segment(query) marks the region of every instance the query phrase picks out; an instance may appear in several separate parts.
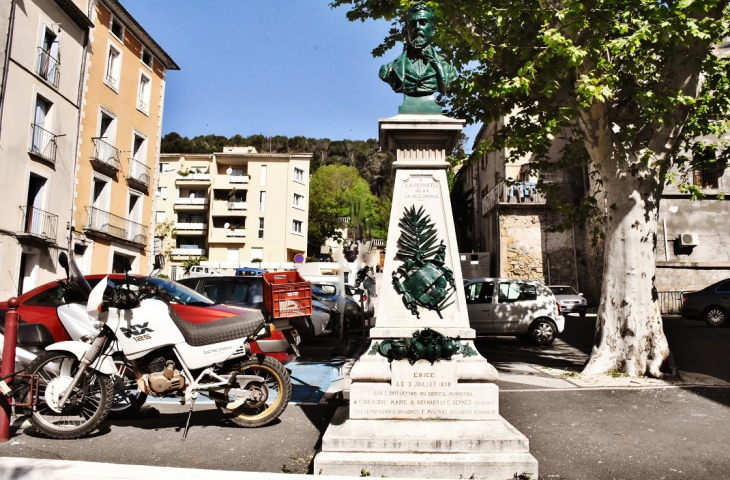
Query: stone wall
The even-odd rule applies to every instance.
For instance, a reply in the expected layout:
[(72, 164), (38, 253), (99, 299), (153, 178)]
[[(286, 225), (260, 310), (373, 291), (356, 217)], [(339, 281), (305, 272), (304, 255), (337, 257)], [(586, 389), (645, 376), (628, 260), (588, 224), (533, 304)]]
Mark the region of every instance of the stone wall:
[(543, 274), (543, 233), (539, 214), (509, 214), (505, 211), (500, 219), (500, 231), (502, 249), (501, 254), (501, 266), (500, 277), (536, 280), (544, 282), (545, 278)]

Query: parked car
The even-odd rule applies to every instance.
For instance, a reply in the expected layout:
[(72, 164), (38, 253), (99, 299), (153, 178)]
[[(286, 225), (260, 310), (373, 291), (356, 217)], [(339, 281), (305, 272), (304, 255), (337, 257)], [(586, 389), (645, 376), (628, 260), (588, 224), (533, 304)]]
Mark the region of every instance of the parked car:
[[(249, 309), (242, 306), (216, 304), (204, 296), (179, 283), (156, 277), (151, 277), (150, 281), (172, 295), (178, 303), (172, 305), (173, 311), (187, 321), (193, 323), (203, 323), (227, 318), (244, 313)], [(63, 291), (60, 284), (55, 281), (40, 286), (19, 296), (20, 304), (17, 310), (21, 319), (29, 323), (39, 323), (46, 326), (53, 337), (54, 342), (71, 340), (57, 316), (56, 308), (64, 303)], [(284, 364), (291, 362), (296, 357), (283, 333), (277, 329), (270, 337), (251, 344), (252, 352), (263, 353), (277, 359)], [(107, 275), (95, 274), (84, 276), (92, 288)], [(109, 277), (115, 284), (120, 285), (127, 282), (123, 274), (110, 274)], [(144, 276), (128, 275), (130, 285), (133, 289), (141, 279), (148, 279)], [(0, 318), (4, 319), (5, 314), (9, 308), (7, 301), (0, 303)], [(293, 339), (299, 340), (298, 333)]]
[[(234, 276), (195, 277), (180, 280), (180, 283), (204, 295), (214, 302), (240, 306), (248, 308), (263, 309), (264, 302), (263, 291), (263, 277), (257, 276), (238, 275)], [(309, 340), (314, 336), (318, 336), (324, 333), (331, 317), (331, 311), (329, 307), (317, 299), (313, 299), (312, 306), (312, 315), (308, 318), (304, 317), (291, 319), (290, 323), (298, 332), (303, 341)]]
[[(323, 284), (312, 284), (312, 290), (313, 296), (326, 305), (333, 311), (339, 311), (337, 305), (339, 297), (339, 293), (335, 284)], [(345, 302), (343, 315), (345, 323), (351, 326), (360, 325), (361, 321), (360, 313), (361, 311), (359, 303), (355, 302), (351, 297), (345, 296)]]
[(468, 281), (464, 286), (469, 317), (471, 327), (481, 334), (496, 335), (513, 335), (523, 339), (527, 339), (538, 345), (548, 345), (552, 343), (556, 334), (564, 330), (565, 320), (554, 294), (542, 283), (534, 281), (502, 278), (476, 278)]
[(587, 300), (584, 298), (582, 293), (578, 293), (571, 286), (559, 285), (553, 285), (546, 287), (551, 290), (560, 306), (563, 315), (570, 313), (577, 313), (582, 317), (586, 317), (587, 307)]
[(730, 279), (726, 279), (713, 284), (703, 289), (696, 292), (683, 292), (682, 299), (681, 315), (688, 319), (703, 320), (713, 327), (717, 327), (728, 324), (728, 312), (730, 312)]
[[(347, 296), (351, 297), (357, 304), (362, 306), (365, 313), (365, 318), (372, 318), (374, 315), (374, 303), (372, 300), (372, 296), (368, 292), (361, 288), (356, 288), (346, 285), (345, 287)], [(362, 298), (362, 304), (360, 303)]]
[(212, 267), (205, 266), (199, 265), (193, 265), (187, 273), (186, 277), (216, 276), (223, 276), (223, 273)]
[(239, 268), (235, 269), (235, 276), (260, 276), (267, 272), (266, 270), (247, 267)]

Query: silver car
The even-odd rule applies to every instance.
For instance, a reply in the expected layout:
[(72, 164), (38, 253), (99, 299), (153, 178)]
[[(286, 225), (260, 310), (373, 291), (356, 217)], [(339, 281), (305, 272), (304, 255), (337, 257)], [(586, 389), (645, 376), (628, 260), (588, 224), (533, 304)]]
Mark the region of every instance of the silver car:
[(496, 335), (513, 335), (523, 339), (528, 339), (538, 345), (548, 345), (552, 343), (556, 334), (564, 330), (565, 321), (554, 295), (544, 284), (535, 281), (501, 278), (477, 278), (468, 280), (464, 285), (468, 313), (471, 327), (481, 334)]
[(564, 285), (547, 286), (552, 291), (561, 307), (563, 314), (574, 313), (578, 313), (582, 317), (586, 317), (587, 307), (587, 300), (583, 297), (581, 293), (576, 292), (572, 287)]

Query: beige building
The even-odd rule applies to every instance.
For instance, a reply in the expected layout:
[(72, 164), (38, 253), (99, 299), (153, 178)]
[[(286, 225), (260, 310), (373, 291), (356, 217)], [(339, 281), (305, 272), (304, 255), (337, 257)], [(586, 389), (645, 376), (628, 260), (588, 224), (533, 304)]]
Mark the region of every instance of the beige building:
[(81, 97), (82, 74), (87, 57), (85, 48), (92, 24), (87, 15), (88, 2), (84, 0), (26, 0), (22, 2), (13, 2), (7, 27), (8, 36), (2, 36), (5, 51), (0, 121), (0, 185), (5, 205), (0, 216), (0, 297), (7, 298), (63, 276), (63, 270), (58, 264), (58, 253), (68, 247), (71, 221), (72, 198)]
[(78, 170), (76, 179), (73, 223), (74, 252), (85, 273), (122, 272), (127, 260), (135, 273), (147, 273), (150, 268), (153, 236), (151, 230), (154, 208), (155, 168), (160, 142), (166, 78), (167, 71), (180, 69), (169, 56), (117, 0), (96, 0), (90, 6), (91, 18), (96, 26), (90, 38), (91, 54), (87, 63), (78, 154)]
[(179, 154), (161, 154), (160, 159), (156, 214), (156, 224), (160, 235), (165, 233), (165, 223), (171, 227), (163, 242), (162, 250), (169, 260), (165, 272), (174, 279), (182, 276), (182, 266), (186, 260), (202, 257), (207, 257), (207, 265), (222, 269), (231, 269), (251, 265), (255, 262), (265, 268), (285, 268), (294, 261), (297, 254), (305, 255), (307, 244), (310, 154), (285, 154), (257, 153), (253, 147), (225, 147), (224, 152), (207, 155)]

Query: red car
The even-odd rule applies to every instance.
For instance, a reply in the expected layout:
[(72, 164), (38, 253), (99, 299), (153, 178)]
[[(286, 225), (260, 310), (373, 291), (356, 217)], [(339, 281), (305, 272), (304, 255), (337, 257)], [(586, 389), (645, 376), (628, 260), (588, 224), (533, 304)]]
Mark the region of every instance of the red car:
[[(51, 282), (19, 295), (20, 304), (17, 310), (21, 319), (29, 323), (40, 323), (47, 327), (56, 342), (71, 340), (68, 334), (57, 316), (56, 308), (64, 304), (63, 287), (57, 282)], [(180, 317), (191, 323), (204, 323), (242, 314), (250, 310), (242, 307), (216, 304), (200, 294), (180, 284), (156, 277), (150, 277), (149, 281), (171, 294), (179, 302), (171, 304), (173, 309)], [(250, 343), (252, 353), (271, 356), (283, 364), (289, 363), (297, 357), (283, 331), (275, 330), (271, 337)], [(148, 277), (130, 274), (129, 281), (132, 288), (142, 281), (147, 281)], [(92, 287), (107, 275), (100, 274), (84, 276)], [(110, 274), (109, 277), (115, 284), (120, 285), (126, 282), (124, 274)], [(9, 308), (7, 301), (0, 303), (0, 318), (4, 319), (5, 314)], [(294, 343), (298, 343), (298, 335), (294, 331), (293, 336)]]

